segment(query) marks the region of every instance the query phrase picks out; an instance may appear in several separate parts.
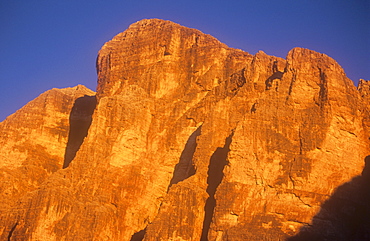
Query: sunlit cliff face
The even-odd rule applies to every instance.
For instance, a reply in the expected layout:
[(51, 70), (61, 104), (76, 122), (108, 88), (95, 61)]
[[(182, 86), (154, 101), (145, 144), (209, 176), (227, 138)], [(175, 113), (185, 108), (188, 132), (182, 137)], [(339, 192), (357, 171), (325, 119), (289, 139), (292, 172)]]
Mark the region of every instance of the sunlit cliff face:
[[(367, 168), (363, 169), (369, 146), (369, 134), (367, 82), (363, 81), (361, 89), (357, 90), (338, 64), (328, 56), (304, 48), (295, 48), (288, 53), (286, 59), (270, 56), (261, 51), (255, 55), (227, 47), (213, 37), (168, 21), (153, 19), (138, 21), (103, 46), (97, 58), (98, 86), (96, 95), (82, 87), (71, 90), (55, 90), (36, 98), (31, 107), (24, 106), (15, 116), (0, 124), (0, 133), (6, 133), (6, 138), (0, 138), (5, 148), (0, 150), (3, 159), (1, 188), (18, 191), (2, 195), (2, 200), (10, 200), (2, 207), (0, 237), (10, 240), (259, 240), (280, 240), (307, 237), (322, 239), (348, 240), (367, 236), (368, 196), (355, 196), (365, 189)], [(41, 109), (46, 114), (38, 124), (28, 126), (31, 114)], [(352, 220), (364, 220), (360, 226), (342, 225), (342, 220), (348, 223)], [(37, 143), (36, 147), (29, 145), (21, 149), (15, 143)], [(358, 216), (341, 213), (348, 208)], [(44, 154), (52, 144), (55, 152)], [(54, 169), (50, 172), (47, 166), (51, 163)], [(18, 179), (13, 173), (21, 173)]]

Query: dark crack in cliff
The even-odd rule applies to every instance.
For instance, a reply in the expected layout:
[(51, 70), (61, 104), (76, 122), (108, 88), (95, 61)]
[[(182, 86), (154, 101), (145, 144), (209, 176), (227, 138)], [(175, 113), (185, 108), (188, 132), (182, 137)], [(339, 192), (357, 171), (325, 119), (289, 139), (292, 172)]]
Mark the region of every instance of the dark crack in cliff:
[(214, 211), (216, 204), (215, 194), (218, 186), (220, 185), (224, 175), (223, 171), (225, 166), (228, 162), (227, 157), (230, 150), (230, 145), (232, 141), (233, 131), (230, 136), (226, 138), (224, 147), (220, 148), (219, 146), (216, 150), (211, 157), (210, 162), (208, 168), (208, 172), (207, 183), (208, 185), (206, 190), (209, 196), (206, 201), (205, 208), (204, 207), (205, 212), (205, 216), (203, 224), (202, 234), (201, 237), (201, 241), (208, 241), (208, 233), (211, 224)]
[(69, 118), (70, 126), (68, 140), (65, 153), (64, 160), (63, 168), (67, 168), (71, 162), (74, 158), (76, 154), (79, 149), (88, 133), (88, 131), (92, 121), (92, 115), (95, 109), (96, 105), (96, 96), (88, 96), (86, 95), (77, 99), (76, 100), (72, 108), (71, 113)]
[(179, 163), (175, 166), (175, 168), (172, 179), (171, 179), (169, 187), (173, 186), (172, 185), (184, 180), (195, 174), (195, 168), (192, 161), (194, 153), (196, 149), (197, 144), (196, 141), (197, 137), (201, 134), (201, 126), (200, 126), (192, 133), (188, 139), (183, 151), (180, 157)]
[(142, 241), (144, 238), (146, 232), (146, 228), (142, 230), (137, 232), (134, 234), (132, 236), (130, 240), (131, 241)]

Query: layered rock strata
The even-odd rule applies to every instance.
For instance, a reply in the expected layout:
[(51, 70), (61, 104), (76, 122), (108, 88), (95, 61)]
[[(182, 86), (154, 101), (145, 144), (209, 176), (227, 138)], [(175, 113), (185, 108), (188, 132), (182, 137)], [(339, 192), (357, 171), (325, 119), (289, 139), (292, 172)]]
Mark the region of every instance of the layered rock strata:
[[(1, 238), (12, 240), (283, 240), (289, 237), (298, 237), (302, 232), (315, 233), (320, 229), (308, 229), (318, 222), (334, 224), (326, 226), (327, 234), (322, 234), (325, 239), (339, 230), (331, 216), (319, 216), (320, 212), (331, 209), (324, 205), (334, 198), (337, 188), (362, 174), (365, 157), (369, 154), (368, 107), (366, 103), (368, 84), (363, 80), (359, 92), (338, 64), (326, 55), (302, 48), (293, 48), (284, 59), (267, 55), (261, 51), (254, 55), (227, 47), (213, 37), (168, 21), (153, 19), (136, 22), (103, 46), (97, 59), (98, 85), (96, 99), (97, 103), (90, 126), (85, 124), (85, 131), (77, 134), (71, 123), (70, 136), (79, 136), (66, 151), (64, 168), (55, 172), (25, 199), (8, 209), (10, 214), (1, 220)], [(367, 231), (349, 231), (346, 237), (365, 236)], [(80, 113), (92, 113), (92, 105), (80, 105)], [(90, 116), (76, 118), (90, 123)], [(339, 197), (350, 199), (345, 191)], [(55, 155), (63, 159), (64, 151)], [(89, 98), (90, 103), (95, 103), (95, 99)]]

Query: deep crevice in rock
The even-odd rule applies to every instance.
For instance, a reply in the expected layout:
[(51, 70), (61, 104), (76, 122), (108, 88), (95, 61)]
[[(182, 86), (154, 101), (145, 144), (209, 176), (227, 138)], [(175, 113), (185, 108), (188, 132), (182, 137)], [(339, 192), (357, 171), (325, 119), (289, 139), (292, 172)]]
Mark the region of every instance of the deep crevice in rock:
[(320, 77), (320, 85), (319, 83), (320, 89), (319, 94), (320, 102), (322, 105), (326, 103), (328, 99), (328, 95), (327, 91), (328, 89), (327, 82), (327, 78), (325, 72), (320, 68), (319, 67)]
[(288, 94), (286, 97), (286, 101), (288, 101), (289, 97), (290, 97), (293, 90), (293, 86), (295, 85), (296, 77), (297, 79), (297, 74), (295, 70), (292, 70), (292, 74), (293, 74), (289, 87)]
[(274, 72), (265, 82), (265, 90), (270, 90), (273, 86), (273, 81), (276, 79), (281, 79), (284, 73), (280, 71), (276, 71), (278, 72)]
[[(265, 86), (266, 86), (265, 90), (268, 90), (272, 88), (273, 83), (275, 79), (281, 79), (284, 73), (278, 70), (278, 62), (276, 59), (273, 63), (272, 70), (273, 74), (265, 81)], [(275, 88), (277, 92), (278, 90), (278, 83), (276, 83), (276, 87)]]
[(192, 163), (193, 156), (195, 152), (197, 144), (196, 139), (201, 133), (201, 126), (199, 126), (190, 136), (188, 139), (184, 149), (182, 153), (181, 154), (179, 162), (175, 167), (175, 168), (172, 179), (171, 179), (169, 187), (173, 186), (172, 185), (184, 180), (195, 174), (195, 168), (193, 162)]
[(232, 91), (232, 92), (236, 91), (240, 88), (243, 87), (246, 82), (245, 73), (245, 68), (244, 68), (239, 71), (231, 75), (230, 78), (228, 89)]
[(146, 228), (133, 234), (130, 240), (131, 241), (142, 241), (144, 238), (146, 232)]
[(12, 236), (15, 230), (18, 225), (18, 222), (16, 223), (15, 224), (11, 229), (8, 235), (7, 240), (10, 241), (11, 241)]
[(234, 133), (232, 132), (229, 137), (226, 138), (224, 147), (220, 148), (220, 147), (216, 149), (211, 158), (208, 168), (208, 173), (207, 182), (208, 186), (206, 190), (209, 196), (206, 202), (204, 210), (205, 210), (205, 216), (203, 224), (202, 234), (201, 237), (201, 241), (208, 241), (208, 233), (211, 223), (214, 211), (216, 204), (215, 195), (217, 188), (220, 184), (224, 176), (223, 172), (224, 166), (228, 163), (227, 158), (228, 154), (230, 150), (230, 145), (232, 141), (232, 137)]
[(95, 109), (96, 105), (96, 96), (88, 96), (86, 95), (77, 99), (76, 99), (70, 114), (69, 121), (70, 126), (68, 140), (65, 153), (64, 160), (63, 168), (68, 167), (71, 162), (74, 158), (77, 152), (82, 144), (84, 139), (87, 135), (90, 126), (92, 121), (92, 115)]

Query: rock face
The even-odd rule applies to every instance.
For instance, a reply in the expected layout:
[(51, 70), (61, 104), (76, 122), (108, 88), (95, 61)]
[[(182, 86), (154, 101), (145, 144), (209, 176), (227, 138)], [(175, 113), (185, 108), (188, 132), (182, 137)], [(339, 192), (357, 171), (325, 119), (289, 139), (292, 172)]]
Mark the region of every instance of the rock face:
[[(210, 36), (168, 21), (154, 19), (139, 21), (104, 45), (100, 51), (97, 62), (98, 82), (96, 98), (90, 97), (69, 104), (64, 113), (71, 111), (68, 146), (67, 141), (68, 127), (66, 117), (56, 116), (57, 121), (64, 121), (64, 134), (55, 134), (54, 141), (58, 147), (51, 147), (51, 141), (38, 150), (49, 153), (38, 155), (34, 164), (37, 169), (52, 167), (35, 186), (22, 188), (24, 198), (3, 207), (0, 222), (0, 238), (6, 240), (250, 240), (315, 240), (338, 240), (365, 239), (370, 237), (368, 196), (358, 194), (367, 190), (369, 171), (364, 161), (369, 152), (369, 83), (361, 80), (358, 91), (339, 65), (330, 57), (310, 50), (299, 48), (292, 49), (284, 60), (261, 52), (254, 55), (228, 47)], [(12, 145), (2, 150), (2, 158), (11, 155), (24, 158), (24, 152), (31, 153), (34, 147), (16, 148), (10, 133), (4, 138)], [(21, 126), (11, 124), (16, 120), (9, 119), (2, 123), (1, 133), (22, 132)], [(55, 132), (59, 131), (54, 123), (31, 126), (22, 141), (40, 127)], [(25, 162), (4, 161), (4, 167), (26, 168)]]
[[(0, 190), (0, 198), (1, 202), (0, 209), (2, 219), (7, 211), (17, 209), (20, 200), (24, 198), (38, 188), (49, 176), (62, 168), (68, 140), (72, 140), (69, 132), (70, 120), (70, 113), (73, 105), (77, 102), (87, 102), (83, 101), (90, 96), (94, 99), (95, 93), (84, 86), (80, 85), (73, 88), (57, 89), (50, 90), (42, 94), (2, 122), (0, 124), (0, 175), (1, 179)], [(0, 228), (0, 232), (5, 231)]]

